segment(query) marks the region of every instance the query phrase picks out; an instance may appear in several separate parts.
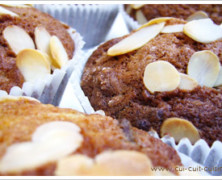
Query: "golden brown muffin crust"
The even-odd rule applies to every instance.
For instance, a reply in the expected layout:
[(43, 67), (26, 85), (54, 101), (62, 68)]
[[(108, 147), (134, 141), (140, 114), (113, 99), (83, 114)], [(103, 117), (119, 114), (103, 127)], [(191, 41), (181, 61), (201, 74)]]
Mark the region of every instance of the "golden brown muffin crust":
[[(32, 134), (38, 126), (47, 122), (56, 121), (69, 121), (74, 123), (80, 127), (81, 133), (84, 137), (84, 141), (80, 148), (76, 152), (90, 157), (94, 157), (101, 152), (108, 150), (118, 150), (122, 149), (139, 151), (145, 153), (151, 159), (154, 166), (159, 166), (171, 169), (175, 172), (175, 168), (177, 165), (181, 165), (180, 159), (175, 150), (174, 150), (169, 146), (163, 143), (159, 140), (152, 137), (145, 132), (136, 129), (128, 125), (129, 131), (132, 131), (134, 141), (133, 139), (129, 140), (124, 132), (120, 127), (118, 122), (110, 117), (107, 117), (99, 115), (86, 115), (70, 109), (61, 109), (54, 107), (51, 105), (44, 105), (34, 101), (24, 99), (18, 101), (8, 100), (4, 102), (0, 102), (0, 158), (4, 155), (6, 148), (12, 144), (20, 142), (29, 141)], [(53, 163), (37, 168), (38, 169), (20, 173), (24, 175), (53, 175), (55, 167), (55, 163)]]

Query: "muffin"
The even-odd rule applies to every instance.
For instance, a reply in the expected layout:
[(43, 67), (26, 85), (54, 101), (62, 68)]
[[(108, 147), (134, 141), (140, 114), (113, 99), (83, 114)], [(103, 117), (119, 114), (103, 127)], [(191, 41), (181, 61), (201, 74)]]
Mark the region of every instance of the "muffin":
[(207, 14), (216, 24), (220, 24), (222, 21), (222, 5), (220, 4), (132, 4), (130, 5), (125, 5), (124, 7), (127, 13), (135, 20), (142, 24), (154, 18), (159, 17), (174, 17), (187, 20), (190, 16), (191, 15), (199, 11), (203, 11), (200, 14), (204, 16), (204, 12), (206, 16)]
[(203, 19), (187, 22), (183, 20), (174, 18), (158, 18), (152, 20), (137, 30), (126, 36), (108, 41), (97, 48), (90, 57), (87, 62), (82, 76), (81, 87), (95, 110), (102, 109), (106, 114), (120, 121), (124, 119), (128, 121), (135, 127), (148, 131), (153, 130), (162, 136), (167, 134), (174, 137), (177, 142), (184, 137), (188, 137), (193, 144), (202, 137), (210, 145), (216, 140), (222, 141), (221, 126), (222, 128), (222, 106), (221, 102), (222, 98), (221, 80), (222, 46), (222, 31), (221, 27), (213, 23), (211, 19)]
[[(8, 92), (9, 93), (12, 88), (16, 86), (22, 88), (25, 82), (29, 82), (34, 86), (39, 81), (48, 80), (50, 75), (57, 71), (57, 77), (60, 69), (66, 70), (65, 68), (74, 55), (79, 49), (79, 47), (75, 47), (74, 37), (76, 32), (69, 32), (70, 28), (66, 25), (53, 18), (49, 15), (42, 12), (30, 6), (24, 5), (6, 5), (2, 4), (0, 7), (1, 16), (0, 39), (1, 66), (0, 85), (0, 89)], [(57, 79), (58, 83), (56, 85), (57, 87), (61, 80)], [(52, 86), (52, 84), (48, 84), (48, 86)]]
[(161, 141), (151, 136), (146, 132), (133, 127), (126, 121), (119, 122), (113, 118), (95, 114), (88, 115), (69, 109), (60, 109), (51, 105), (45, 105), (33, 99), (21, 97), (2, 97), (0, 103), (0, 130), (1, 134), (0, 159), (0, 171), (1, 175), (92, 175), (156, 175), (151, 170), (152, 167), (160, 167), (170, 170), (169, 174), (178, 174), (176, 167), (181, 165), (180, 159), (175, 150)]

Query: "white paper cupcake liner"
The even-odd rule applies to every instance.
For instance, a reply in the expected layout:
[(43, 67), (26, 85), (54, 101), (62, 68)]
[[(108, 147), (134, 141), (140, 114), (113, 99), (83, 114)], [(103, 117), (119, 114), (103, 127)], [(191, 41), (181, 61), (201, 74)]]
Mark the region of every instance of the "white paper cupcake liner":
[(54, 71), (53, 76), (50, 82), (51, 83), (47, 83), (39, 99), (42, 103), (48, 103), (52, 104), (56, 106), (59, 105), (60, 99), (61, 101), (62, 96), (67, 84), (70, 77), (74, 69), (76, 63), (80, 60), (83, 53), (82, 49), (85, 43), (82, 38), (82, 36), (73, 29), (69, 27), (68, 31), (70, 35), (75, 43), (75, 48), (74, 52), (73, 57), (61, 70), (57, 69)]
[(83, 37), (83, 38), (86, 43), (84, 47), (85, 49), (90, 48), (104, 41), (106, 36), (108, 33), (117, 15), (119, 5), (115, 4), (90, 4), (92, 5), (86, 4), (38, 4), (34, 7), (40, 10), (49, 14), (55, 18), (65, 23), (74, 28), (79, 32), (80, 32)]
[(85, 51), (85, 53), (82, 57), (80, 61), (78, 61), (75, 65), (74, 70), (70, 78), (70, 82), (74, 90), (75, 95), (78, 99), (83, 108), (84, 112), (88, 114), (96, 113), (95, 112), (95, 111), (91, 105), (87, 96), (85, 96), (84, 92), (82, 90), (80, 85), (81, 81), (81, 77), (86, 63), (89, 57), (92, 53), (97, 47), (95, 47), (89, 50)]
[(217, 176), (221, 176), (222, 174), (222, 143), (219, 141), (215, 141), (211, 147), (209, 147), (205, 140), (201, 139), (198, 141), (193, 145), (191, 143), (187, 138), (182, 139), (176, 146), (176, 144), (174, 138), (166, 136), (160, 139), (164, 142), (169, 145), (175, 149), (179, 152), (191, 158), (193, 161), (198, 163), (202, 165), (204, 169), (202, 169), (203, 172), (207, 172), (212, 175)]
[(51, 74), (42, 79), (37, 80), (35, 83), (31, 82), (24, 82), (22, 88), (21, 88), (17, 86), (12, 87), (9, 93), (5, 92), (1, 89), (1, 94), (8, 94), (14, 96), (29, 96), (35, 98), (39, 100), (43, 103), (45, 104), (49, 104), (58, 105), (58, 104), (61, 99), (64, 90), (68, 81), (69, 77), (70, 77), (75, 65), (82, 55), (83, 51), (82, 50), (84, 43), (80, 34), (75, 31), (74, 29), (70, 28), (69, 27), (68, 31), (71, 37), (75, 43), (75, 49), (73, 55), (73, 57), (63, 68), (54, 70), (53, 74)]
[(127, 13), (124, 9), (124, 5), (121, 5), (119, 8), (120, 12), (122, 15), (128, 29), (130, 31), (137, 29), (141, 26), (140, 24), (131, 17)]
[[(215, 175), (217, 176), (222, 175), (222, 143), (219, 141), (215, 141), (211, 147), (209, 147), (205, 140), (201, 139), (193, 145), (191, 143), (187, 138), (182, 139), (177, 145), (173, 137), (166, 136), (160, 139), (167, 144), (174, 148), (178, 153), (184, 166), (188, 174), (191, 170), (205, 176), (208, 175)], [(81, 105), (85, 112), (89, 114), (96, 113), (104, 115), (104, 112), (100, 110), (96, 112), (91, 105), (87, 96), (86, 97), (80, 86), (82, 73), (83, 73), (84, 67), (88, 59), (92, 53), (97, 47), (95, 48), (88, 50), (82, 58), (75, 66), (75, 70), (70, 78), (70, 81), (74, 89), (75, 95), (78, 99)], [(158, 133), (151, 131), (148, 133), (157, 138), (159, 138)]]
[[(185, 138), (181, 139), (179, 143), (177, 145), (175, 142), (174, 138), (169, 136), (164, 136), (164, 137), (160, 139), (165, 143), (177, 150), (180, 154), (183, 154), (187, 156), (192, 160), (197, 163), (203, 166), (202, 172), (206, 172), (212, 175), (217, 176), (221, 176), (222, 174), (222, 142), (216, 140), (210, 148), (209, 146), (205, 140), (201, 139), (197, 141), (193, 146), (189, 140), (190, 139)], [(154, 131), (150, 131), (149, 134), (157, 138), (159, 138), (158, 134)]]

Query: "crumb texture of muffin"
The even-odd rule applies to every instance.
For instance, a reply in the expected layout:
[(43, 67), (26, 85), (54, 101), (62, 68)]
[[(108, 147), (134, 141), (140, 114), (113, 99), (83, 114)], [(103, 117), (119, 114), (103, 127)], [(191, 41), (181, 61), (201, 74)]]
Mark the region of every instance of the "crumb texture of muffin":
[(184, 19), (186, 20), (190, 15), (198, 11), (202, 11), (206, 13), (215, 23), (220, 24), (222, 21), (222, 5), (220, 4), (146, 4), (138, 8), (132, 8), (131, 5), (125, 5), (125, 9), (128, 10), (129, 15), (135, 19), (136, 21), (137, 19), (137, 15), (136, 15), (138, 11), (141, 11), (144, 16), (148, 22), (151, 19), (158, 17), (174, 17)]
[[(59, 38), (63, 45), (67, 53), (69, 59), (71, 59), (73, 55), (74, 49), (74, 43), (71, 37), (67, 31), (68, 27), (57, 20), (53, 18), (47, 14), (41, 12), (32, 7), (28, 6), (27, 7), (13, 6), (3, 5), (2, 3), (1, 8), (15, 14), (14, 16), (7, 14), (1, 13), (0, 20), (1, 24), (0, 31), (0, 72), (1, 70), (0, 77), (0, 89), (5, 91), (10, 92), (10, 90), (13, 86), (17, 86), (22, 87), (25, 80), (23, 74), (17, 66), (16, 63), (16, 54), (10, 46), (6, 39), (4, 35), (4, 30), (8, 27), (18, 27), (24, 30), (31, 38), (35, 44), (36, 47), (35, 36), (34, 34), (36, 27), (44, 27), (51, 36), (55, 36)], [(19, 39), (20, 35), (19, 33), (15, 39)]]
[[(110, 173), (105, 170), (101, 167), (101, 163), (108, 167), (113, 167), (112, 163), (107, 163), (106, 158), (111, 158), (110, 161), (116, 164), (115, 158), (122, 154), (130, 157), (146, 164), (151, 164), (155, 167), (162, 167), (170, 170), (176, 174), (175, 166), (181, 166), (180, 159), (175, 150), (158, 139), (151, 136), (146, 132), (132, 127), (129, 122), (124, 120), (120, 123), (116, 120), (112, 118), (96, 114), (88, 115), (69, 109), (60, 109), (50, 105), (44, 105), (36, 101), (24, 98), (16, 99), (6, 99), (0, 100), (0, 130), (1, 134), (0, 159), (1, 175), (55, 175), (55, 170), (58, 175), (67, 175), (67, 172), (60, 166), (75, 159), (79, 162), (74, 165), (70, 172), (76, 175), (87, 175), (87, 169), (84, 171), (74, 171), (77, 165), (83, 168), (83, 164), (90, 164), (95, 157), (96, 168), (103, 169), (106, 175)], [(31, 165), (26, 169), (18, 169), (23, 165), (24, 166), (25, 157), (20, 165), (17, 161), (18, 157), (13, 158), (13, 149), (17, 149), (16, 153), (23, 153), (19, 150), (18, 146), (33, 148), (33, 151), (28, 150), (26, 154), (28, 158), (33, 152), (39, 159), (45, 158), (41, 156), (41, 152), (49, 156), (58, 151), (48, 152), (44, 149), (44, 145), (49, 148), (56, 145), (57, 150), (61, 149), (57, 143), (62, 143), (68, 147), (78, 141), (74, 151), (67, 156), (60, 158), (58, 164), (57, 160), (46, 162), (37, 166), (32, 167)], [(68, 140), (75, 131), (75, 140), (71, 142), (65, 140), (59, 141), (69, 133)], [(94, 175), (99, 175), (97, 170), (93, 170)], [(55, 136), (58, 138), (50, 139), (50, 136)], [(64, 128), (66, 133), (59, 132)], [(11, 164), (7, 162), (12, 159), (13, 160)], [(56, 134), (56, 128), (60, 134)], [(32, 157), (28, 160), (32, 163)], [(44, 152), (40, 151), (43, 147)], [(135, 170), (138, 169), (135, 164)], [(72, 124), (73, 128), (69, 125)], [(53, 143), (54, 140), (57, 144)], [(120, 164), (125, 162), (121, 161)], [(65, 144), (67, 141), (69, 144)], [(66, 168), (70, 166), (65, 166)]]
[[(109, 56), (107, 52), (110, 48), (128, 36), (111, 40), (98, 47), (89, 58), (84, 70), (82, 78), (81, 87), (95, 109), (96, 110), (102, 109), (108, 115), (119, 120), (126, 119), (134, 126), (147, 131), (153, 129), (160, 133), (161, 126), (166, 118), (176, 117), (188, 120), (198, 129), (201, 138), (205, 139), (210, 145), (216, 140), (222, 141), (222, 135), (221, 131), (222, 125), (222, 89), (219, 87), (196, 86), (191, 90), (184, 90), (179, 88), (169, 91), (157, 92), (151, 93), (146, 87), (143, 82), (144, 71), (147, 65), (160, 60), (169, 63), (175, 67), (180, 74), (182, 73), (186, 74), (189, 61), (193, 54), (200, 51), (208, 50), (215, 54), (220, 59), (218, 63), (222, 64), (222, 40), (218, 40), (210, 43), (201, 43), (194, 40), (189, 37), (182, 32), (174, 33), (161, 33), (141, 47), (133, 51), (115, 56)], [(177, 24), (183, 24), (187, 22), (182, 20), (176, 20)], [(171, 24), (175, 24), (175, 20), (169, 20), (167, 23)]]

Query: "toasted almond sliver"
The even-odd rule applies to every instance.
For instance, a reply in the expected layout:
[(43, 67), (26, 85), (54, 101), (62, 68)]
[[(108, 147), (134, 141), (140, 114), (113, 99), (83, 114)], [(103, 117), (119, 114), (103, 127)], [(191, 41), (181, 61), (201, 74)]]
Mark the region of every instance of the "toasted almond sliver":
[(9, 14), (7, 15), (14, 16), (19, 16), (17, 14), (4, 8), (0, 6), (0, 15)]
[(130, 4), (130, 6), (134, 9), (138, 9), (144, 6), (144, 4)]
[(49, 64), (47, 59), (42, 52), (37, 50), (31, 49), (25, 49), (21, 51), (20, 51), (17, 56), (16, 59), (16, 64), (19, 69), (24, 77), (25, 79), (25, 81), (29, 81), (34, 82), (38, 79), (44, 79), (49, 73), (50, 75), (50, 64)]
[(170, 33), (183, 32), (183, 30), (184, 24), (174, 24), (176, 25), (171, 25), (165, 26), (161, 32), (162, 33)]
[(4, 4), (2, 5), (12, 7), (25, 8), (29, 8), (30, 6), (23, 4)]
[(4, 37), (15, 54), (17, 54), (24, 49), (35, 49), (35, 47), (34, 43), (32, 39), (26, 31), (20, 27), (15, 25), (11, 25), (9, 26), (8, 26), (4, 29), (3, 34)]
[(26, 96), (16, 96), (6, 95), (8, 96), (4, 96), (0, 97), (0, 102), (7, 101), (9, 100), (10, 102), (10, 100), (17, 101), (24, 99), (26, 99), (32, 101), (40, 102), (40, 101), (34, 98)]
[(222, 28), (218, 25), (214, 24), (214, 23), (211, 19), (207, 18), (206, 19), (202, 19), (196, 20), (191, 21), (184, 25), (184, 33), (191, 38), (196, 41), (202, 43), (209, 43), (213, 42), (222, 38)]
[(80, 132), (80, 128), (76, 125), (73, 123), (69, 122), (53, 121), (55, 122), (50, 122), (43, 125), (37, 128), (32, 136), (32, 141), (38, 142), (49, 141), (52, 139), (50, 138), (56, 138), (56, 137), (61, 135), (60, 130), (63, 131), (65, 130), (66, 132), (70, 131), (71, 133), (74, 129), (75, 132)]
[(139, 11), (136, 11), (136, 20), (140, 23), (138, 24), (143, 24), (147, 22), (147, 20), (145, 16), (144, 15), (141, 10), (137, 10)]
[(136, 151), (122, 150), (118, 150), (114, 151), (110, 151), (104, 152), (96, 156), (95, 160), (96, 164), (93, 171), (96, 174), (100, 173), (100, 175), (116, 175), (120, 176), (125, 175), (123, 176), (138, 175), (153, 175), (153, 174), (152, 170), (151, 172), (152, 164), (149, 158), (144, 154)]
[[(49, 65), (51, 66), (53, 59), (52, 58), (50, 53), (50, 55), (46, 53), (39, 50), (37, 51), (40, 51), (42, 53), (48, 62)], [(52, 69), (52, 66), (51, 69), (53, 70), (55, 69)]]
[(217, 79), (220, 69), (220, 65), (219, 58), (214, 53), (209, 50), (204, 50), (202, 51), (201, 51), (194, 53), (190, 59), (188, 64), (187, 71), (189, 76), (197, 81), (200, 86), (202, 86), (213, 87)]
[[(14, 144), (8, 147), (6, 152), (0, 161), (0, 172), (6, 173), (7, 172), (15, 172), (32, 169), (47, 163), (50, 162), (55, 161), (68, 155), (75, 151), (81, 144), (83, 139), (79, 132), (76, 132), (76, 125), (70, 122), (52, 122), (51, 123), (47, 123), (40, 126), (39, 128), (46, 126), (50, 126), (54, 129), (47, 128), (46, 127), (47, 131), (40, 131), (44, 134), (40, 134), (43, 138), (45, 133), (46, 135), (47, 139), (34, 137), (36, 138), (29, 142), (25, 142)], [(53, 123), (61, 124), (59, 127), (53, 125)], [(35, 136), (38, 136), (35, 134), (34, 132)]]
[(179, 86), (180, 80), (180, 75), (176, 68), (171, 64), (168, 62), (159, 60), (159, 61), (154, 62), (147, 65), (145, 69), (143, 81), (146, 88), (152, 93), (156, 92), (171, 91), (175, 89)]
[(198, 82), (194, 79), (187, 75), (182, 73), (180, 73), (180, 81), (179, 88), (183, 90), (190, 90), (190, 91), (194, 89), (198, 86)]
[(34, 33), (35, 37), (35, 41), (37, 48), (38, 49), (50, 55), (50, 51), (49, 46), (51, 36), (47, 30), (46, 31), (45, 27), (41, 26), (39, 26), (35, 28), (35, 32)]
[(138, 30), (151, 25), (162, 23), (164, 22), (164, 23), (169, 20), (171, 19), (175, 19), (171, 17), (158, 17), (160, 18), (156, 18), (152, 19), (145, 24), (144, 24), (139, 28), (138, 29)]
[[(84, 155), (76, 154), (74, 155), (63, 158), (57, 162), (56, 170), (55, 171), (55, 175), (60, 176), (82, 176), (91, 175), (91, 171), (93, 166), (94, 166), (94, 160)], [(99, 175), (98, 173), (97, 175)]]
[(108, 53), (109, 56), (114, 56), (124, 54), (130, 52), (139, 48), (146, 44), (148, 42), (160, 33), (160, 32), (164, 26), (165, 23), (163, 21), (162, 23), (151, 25), (143, 28), (135, 32), (119, 42), (110, 48), (109, 48), (107, 53)]
[(52, 36), (50, 40), (50, 44), (49, 45), (51, 54), (53, 59), (52, 64), (54, 67), (59, 68), (63, 67), (68, 61), (68, 56), (66, 51), (62, 43), (57, 36)]
[(189, 21), (201, 19), (209, 18), (206, 12), (202, 11), (198, 11), (194, 13), (187, 18), (187, 21)]
[(183, 138), (187, 138), (192, 142), (190, 143), (195, 143), (196, 141), (200, 139), (200, 137), (199, 133), (197, 129), (192, 123), (187, 120), (179, 118), (173, 117), (165, 120), (162, 125), (160, 131), (161, 137), (163, 137), (165, 135), (169, 135), (173, 137), (174, 137), (175, 141), (178, 142)]
[(30, 7), (34, 7), (34, 4), (23, 4), (26, 6)]
[(217, 79), (214, 85), (214, 87), (217, 87), (222, 85), (222, 66), (220, 66), (220, 71), (219, 71)]
[(126, 6), (125, 12), (126, 10), (127, 14), (130, 14), (132, 10), (132, 8), (130, 5)]
[(136, 151), (124, 150), (116, 150), (114, 151), (109, 151), (103, 152), (99, 154), (93, 159), (83, 155), (76, 154), (62, 159), (58, 161), (57, 166), (55, 173), (56, 175), (65, 176), (77, 176), (81, 175), (102, 176), (112, 176), (135, 175), (133, 176), (140, 175), (155, 175), (151, 170), (152, 164), (149, 158), (144, 154)]

